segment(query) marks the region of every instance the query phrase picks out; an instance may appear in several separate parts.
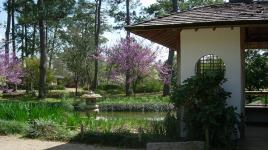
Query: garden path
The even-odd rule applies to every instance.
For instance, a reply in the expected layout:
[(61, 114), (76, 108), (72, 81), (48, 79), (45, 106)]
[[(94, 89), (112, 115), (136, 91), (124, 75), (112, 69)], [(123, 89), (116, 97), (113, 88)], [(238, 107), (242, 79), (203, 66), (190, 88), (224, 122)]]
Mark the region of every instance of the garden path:
[(111, 147), (105, 147), (89, 145), (82, 144), (78, 144), (59, 142), (53, 142), (37, 140), (20, 138), (21, 137), (15, 136), (0, 136), (0, 149), (3, 150), (128, 150), (126, 149), (122, 149)]

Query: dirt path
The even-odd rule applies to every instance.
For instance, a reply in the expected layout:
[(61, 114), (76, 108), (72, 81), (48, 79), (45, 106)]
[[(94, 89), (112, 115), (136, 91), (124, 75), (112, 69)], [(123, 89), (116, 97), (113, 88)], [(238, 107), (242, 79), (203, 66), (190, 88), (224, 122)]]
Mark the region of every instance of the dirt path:
[(28, 139), (21, 138), (17, 136), (0, 136), (0, 149), (3, 150), (124, 150), (119, 148), (105, 147), (96, 146), (81, 144), (75, 144), (60, 142), (52, 142), (36, 140)]

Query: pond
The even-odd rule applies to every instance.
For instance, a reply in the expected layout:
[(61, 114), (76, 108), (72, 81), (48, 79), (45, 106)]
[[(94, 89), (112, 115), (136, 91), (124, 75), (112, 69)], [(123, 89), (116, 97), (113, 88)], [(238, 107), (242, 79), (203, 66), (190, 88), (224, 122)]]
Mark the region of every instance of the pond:
[(109, 120), (110, 119), (136, 119), (153, 120), (164, 120), (165, 116), (166, 116), (167, 112), (101, 112), (97, 114), (97, 118), (104, 118)]

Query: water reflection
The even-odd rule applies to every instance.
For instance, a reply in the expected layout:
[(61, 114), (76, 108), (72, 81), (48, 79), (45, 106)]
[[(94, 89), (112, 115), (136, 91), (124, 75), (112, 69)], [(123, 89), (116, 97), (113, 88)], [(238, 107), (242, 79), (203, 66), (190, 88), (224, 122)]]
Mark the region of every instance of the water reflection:
[(96, 114), (96, 119), (99, 120), (103, 120), (120, 119), (133, 119), (150, 120), (159, 121), (164, 120), (165, 116), (166, 116), (167, 112), (100, 112)]

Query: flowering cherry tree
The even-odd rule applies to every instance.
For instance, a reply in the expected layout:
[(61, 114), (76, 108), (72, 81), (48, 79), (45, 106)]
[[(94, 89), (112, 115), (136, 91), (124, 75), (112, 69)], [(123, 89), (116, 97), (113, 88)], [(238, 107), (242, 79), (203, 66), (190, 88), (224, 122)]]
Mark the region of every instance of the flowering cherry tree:
[(10, 59), (10, 56), (6, 54), (0, 54), (0, 75), (1, 81), (10, 84), (14, 84), (16, 85), (22, 83), (21, 78), (23, 75), (22, 67), (21, 62), (15, 57), (11, 57)]
[(150, 48), (143, 45), (138, 42), (133, 38), (128, 38), (124, 39), (121, 39), (117, 44), (110, 48), (106, 50), (106, 60), (111, 67), (111, 71), (110, 75), (112, 79), (118, 80), (122, 80), (122, 76), (126, 77), (124, 78), (125, 84), (132, 84), (132, 86), (135, 92), (135, 86), (140, 79), (151, 73), (150, 72), (151, 68), (154, 66), (154, 62), (156, 58), (155, 54)]
[(161, 80), (164, 84), (170, 84), (171, 82), (172, 75), (171, 77), (171, 75), (172, 69), (169, 65), (165, 63), (166, 64), (163, 64), (160, 62), (156, 64), (156, 68), (158, 72), (159, 76)]

